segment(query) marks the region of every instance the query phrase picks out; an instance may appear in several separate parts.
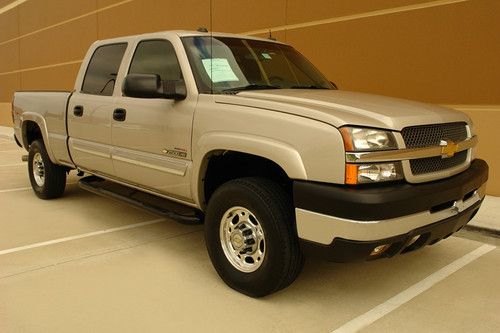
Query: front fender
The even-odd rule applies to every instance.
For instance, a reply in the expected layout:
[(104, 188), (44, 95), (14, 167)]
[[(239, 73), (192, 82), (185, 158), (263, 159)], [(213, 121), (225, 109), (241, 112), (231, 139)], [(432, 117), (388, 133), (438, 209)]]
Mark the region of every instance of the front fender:
[(201, 176), (195, 176), (203, 173), (202, 168), (206, 167), (206, 159), (213, 151), (232, 151), (250, 154), (265, 158), (272, 161), (281, 167), (290, 179), (307, 179), (306, 169), (299, 153), (294, 147), (286, 143), (265, 137), (240, 133), (230, 132), (220, 132), (216, 131), (206, 133), (201, 137), (195, 145), (197, 148), (193, 155), (193, 162), (194, 168), (193, 172), (192, 191), (195, 200), (200, 206), (199, 197), (199, 188), (201, 181)]

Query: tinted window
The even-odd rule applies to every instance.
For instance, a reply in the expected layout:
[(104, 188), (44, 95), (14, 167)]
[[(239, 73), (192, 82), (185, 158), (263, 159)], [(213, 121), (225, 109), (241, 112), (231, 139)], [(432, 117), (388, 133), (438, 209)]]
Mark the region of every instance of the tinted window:
[(130, 74), (158, 74), (161, 78), (162, 81), (169, 80), (178, 80), (182, 78), (181, 70), (179, 64), (173, 45), (168, 41), (164, 40), (150, 40), (141, 42), (137, 46), (129, 71)]
[(86, 74), (83, 82), (82, 91), (84, 93), (109, 96), (112, 95), (118, 70), (127, 46), (127, 43), (115, 44), (102, 46), (96, 49), (88, 66)]

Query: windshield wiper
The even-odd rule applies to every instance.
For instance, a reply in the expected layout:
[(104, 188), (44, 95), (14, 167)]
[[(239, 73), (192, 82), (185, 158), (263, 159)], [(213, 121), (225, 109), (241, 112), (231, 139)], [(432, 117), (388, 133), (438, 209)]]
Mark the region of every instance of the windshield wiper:
[(222, 92), (237, 92), (247, 90), (254, 90), (273, 89), (279, 89), (282, 87), (277, 86), (261, 84), (249, 84), (249, 85), (238, 87), (230, 88), (222, 90)]
[(306, 86), (292, 86), (291, 89), (328, 89), (330, 88), (314, 85), (310, 85)]

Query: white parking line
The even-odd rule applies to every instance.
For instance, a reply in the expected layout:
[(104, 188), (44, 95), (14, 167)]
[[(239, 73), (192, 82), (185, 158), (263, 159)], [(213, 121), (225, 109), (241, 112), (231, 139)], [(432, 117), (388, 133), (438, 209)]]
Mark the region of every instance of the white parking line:
[[(6, 193), (20, 191), (30, 190), (33, 188), (31, 187), (23, 187), (19, 188), (15, 188), (11, 189), (0, 190), (0, 193)], [(77, 182), (70, 182), (65, 185), (70, 185), (77, 184)]]
[(497, 247), (486, 244), (456, 260), (400, 293), (363, 314), (346, 323), (331, 333), (340, 333), (357, 332), (362, 329), (388, 314), (438, 283), (465, 266), (469, 264), (484, 255), (495, 249)]
[(149, 221), (113, 228), (98, 231), (72, 236), (51, 240), (32, 244), (13, 248), (2, 250), (0, 250), (0, 256), (3, 255), (32, 249), (51, 245), (70, 241), (89, 237), (121, 231), (145, 226), (165, 221), (166, 220), (162, 218)]
[(6, 193), (11, 192), (22, 191), (32, 189), (31, 187), (24, 187), (20, 188), (16, 188), (12, 189), (0, 190), (0, 193)]
[(0, 153), (8, 153), (17, 152), (19, 153), (26, 152), (20, 148), (16, 148), (18, 149), (13, 149), (0, 151)]
[(21, 166), (26, 165), (25, 161), (24, 163), (7, 164), (1, 165), (0, 166), (1, 167), (6, 167)]

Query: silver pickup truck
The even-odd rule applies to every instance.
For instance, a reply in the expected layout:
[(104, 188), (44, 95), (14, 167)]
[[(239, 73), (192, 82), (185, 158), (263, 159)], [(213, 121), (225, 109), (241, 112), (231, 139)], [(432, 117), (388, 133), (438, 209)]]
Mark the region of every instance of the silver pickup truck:
[(35, 194), (42, 199), (58, 198), (64, 193), (67, 173), (75, 169), (82, 177), (79, 185), (90, 191), (122, 200), (184, 223), (204, 223), (206, 245), (215, 270), (230, 287), (253, 297), (264, 296), (286, 287), (295, 280), (303, 265), (303, 255), (308, 252), (339, 262), (370, 260), (412, 251), (446, 238), (464, 226), (477, 213), (485, 194), (489, 166), (474, 156), (477, 139), (470, 119), (462, 113), (442, 107), (385, 97), (338, 90), (304, 57), (290, 46), (279, 42), (239, 35), (181, 31), (171, 31), (97, 41), (90, 48), (81, 66), (72, 92), (15, 92), (13, 104), (15, 138), (28, 152), (29, 177)]

